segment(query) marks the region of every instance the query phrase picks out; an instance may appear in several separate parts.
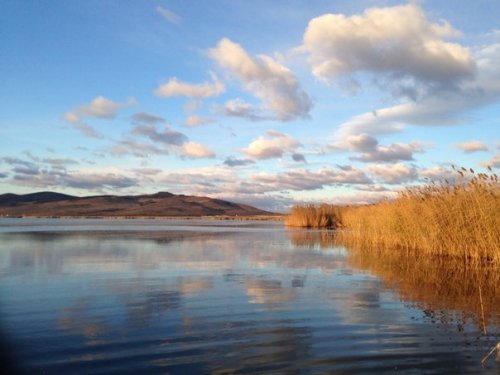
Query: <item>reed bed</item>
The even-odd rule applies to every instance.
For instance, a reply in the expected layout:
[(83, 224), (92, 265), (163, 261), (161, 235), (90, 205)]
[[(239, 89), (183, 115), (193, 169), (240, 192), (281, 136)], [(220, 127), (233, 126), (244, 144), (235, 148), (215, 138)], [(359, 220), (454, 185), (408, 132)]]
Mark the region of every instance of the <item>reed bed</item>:
[(336, 206), (326, 204), (322, 204), (318, 206), (312, 205), (296, 206), (292, 207), (290, 214), (286, 217), (285, 221), (287, 226), (295, 227), (314, 228), (335, 228), (341, 225), (341, 221), (340, 216), (341, 208)]
[(340, 239), (357, 247), (385, 249), (392, 251), (403, 251), (418, 250), (419, 257), (428, 255), (451, 257), (461, 260), (468, 265), (486, 262), (500, 266), (500, 185), (496, 174), (475, 173), (472, 169), (468, 170), (462, 168), (457, 171), (458, 180), (453, 183), (446, 181), (410, 188), (400, 194), (397, 199), (384, 201), (371, 205), (338, 207), (330, 205), (312, 206), (295, 206), (285, 221), (288, 226), (303, 227), (344, 228), (339, 233)]

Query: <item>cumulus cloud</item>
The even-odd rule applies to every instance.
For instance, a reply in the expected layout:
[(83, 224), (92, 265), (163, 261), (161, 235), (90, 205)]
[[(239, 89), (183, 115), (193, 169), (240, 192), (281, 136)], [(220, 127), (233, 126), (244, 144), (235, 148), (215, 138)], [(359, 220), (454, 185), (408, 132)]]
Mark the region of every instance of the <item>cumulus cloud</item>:
[(241, 82), (246, 90), (261, 100), (265, 111), (269, 111), (274, 118), (283, 121), (287, 121), (299, 118), (308, 118), (312, 105), (310, 98), (302, 89), (295, 75), (287, 68), (268, 56), (262, 55), (253, 58), (238, 44), (224, 37), (217, 46), (209, 51), (210, 55), (219, 66), (227, 71)]
[(409, 161), (414, 160), (413, 153), (418, 152), (423, 152), (423, 148), (420, 142), (415, 141), (408, 144), (404, 143), (394, 143), (387, 146), (379, 146), (376, 139), (365, 134), (363, 134), (356, 136), (351, 136), (347, 138), (347, 142), (352, 151), (362, 152), (360, 157), (351, 157), (351, 160), (355, 160), (365, 162), (391, 162), (401, 160)]
[(226, 158), (223, 163), (225, 165), (229, 167), (233, 167), (246, 166), (251, 164), (255, 164), (255, 161), (250, 159), (238, 159), (234, 157), (231, 156), (231, 157)]
[(348, 137), (346, 141), (349, 148), (353, 151), (358, 151), (362, 152), (374, 150), (378, 144), (378, 140), (372, 137), (367, 134), (361, 134), (359, 135), (353, 135)]
[(113, 173), (87, 173), (75, 172), (67, 174), (61, 181), (63, 185), (74, 188), (87, 189), (92, 190), (99, 189), (107, 189), (126, 188), (140, 185), (139, 181), (135, 178), (125, 176)]
[(132, 123), (137, 124), (135, 125), (143, 124), (154, 125), (167, 123), (166, 119), (160, 116), (155, 115), (144, 112), (139, 112), (132, 115)]
[(168, 125), (164, 125), (162, 130), (158, 130), (154, 125), (138, 125), (133, 129), (132, 134), (139, 135), (147, 137), (153, 141), (169, 145), (182, 145), (188, 141), (188, 137), (182, 133), (179, 132), (173, 129)]
[(13, 157), (3, 157), (0, 159), (3, 163), (11, 166), (11, 171), (16, 175), (26, 175), (30, 176), (37, 175), (40, 171), (41, 167), (40, 163), (36, 163), (32, 161), (25, 160)]
[[(59, 166), (74, 165), (79, 164), (79, 161), (69, 158), (44, 158), (34, 155), (29, 151), (23, 151), (23, 155), (24, 154), (29, 157), (32, 161), (37, 162), (45, 163), (54, 166)], [(31, 163), (15, 158), (5, 158), (7, 159), (16, 160), (22, 163)]]
[(434, 126), (453, 125), (463, 123), (468, 119), (467, 112), (497, 102), (500, 97), (500, 67), (497, 62), (500, 58), (500, 43), (479, 48), (474, 54), (477, 67), (477, 72), (474, 78), (459, 83), (455, 90), (443, 92), (430, 91), (416, 101), (406, 101), (387, 107), (364, 113), (353, 117), (339, 126), (335, 136), (340, 140), (344, 140), (347, 136), (363, 133), (371, 135), (394, 133), (403, 130), (407, 125), (426, 126)]
[(110, 153), (115, 156), (120, 156), (128, 154), (143, 158), (146, 158), (152, 155), (166, 154), (170, 153), (168, 149), (164, 147), (159, 147), (152, 143), (146, 142), (141, 142), (136, 140), (130, 139), (125, 139), (115, 142), (111, 148)]
[(190, 127), (195, 127), (213, 123), (213, 119), (202, 117), (195, 115), (189, 115), (186, 119), (184, 123), (185, 126)]
[(448, 168), (441, 166), (432, 166), (434, 167), (423, 168), (419, 170), (419, 176), (423, 177), (432, 181), (442, 181), (446, 180), (451, 182), (457, 179), (458, 174), (452, 170)]
[(306, 163), (307, 162), (305, 156), (303, 154), (297, 153), (293, 153), (292, 156), (293, 161), (298, 162)]
[[(183, 158), (193, 159), (204, 158), (211, 158), (215, 157), (215, 152), (208, 148), (198, 143), (190, 141), (186, 135), (174, 129), (168, 124), (157, 126), (153, 124), (140, 124), (135, 126), (130, 134), (124, 139), (115, 142), (110, 151), (114, 156), (129, 154), (139, 157), (146, 158), (152, 155), (160, 155), (175, 154)], [(148, 142), (137, 138), (147, 138)]]
[(139, 182), (137, 179), (113, 173), (88, 173), (76, 171), (71, 171), (62, 173), (57, 171), (42, 170), (38, 173), (33, 175), (19, 174), (14, 175), (13, 182), (19, 184), (36, 187), (59, 187), (57, 188), (65, 187), (101, 191), (104, 189), (117, 189), (138, 186)]
[(446, 41), (446, 39), (461, 35), (448, 22), (432, 23), (417, 3), (411, 3), (405, 5), (382, 8), (371, 8), (359, 15), (348, 16), (341, 14), (326, 14), (315, 18), (310, 21), (304, 34), (301, 49), (309, 54), (309, 60), (314, 75), (322, 79), (329, 80), (359, 72), (367, 71), (385, 75), (392, 81), (397, 81), (402, 91), (419, 89), (419, 84), (435, 89), (449, 89), (465, 78), (472, 77), (475, 65), (469, 50), (459, 44)]
[(216, 157), (215, 152), (200, 144), (191, 141), (182, 145), (182, 149), (181, 154), (183, 157), (192, 158), (212, 158)]
[(79, 131), (84, 135), (90, 138), (97, 138), (95, 139), (103, 138), (102, 134), (98, 132), (91, 126), (86, 123), (82, 122), (78, 122), (73, 124), (75, 128)]
[(493, 158), (487, 161), (482, 162), (480, 165), (486, 168), (490, 167), (491, 168), (500, 168), (500, 154), (496, 154), (498, 155), (493, 156)]
[(170, 23), (174, 24), (178, 24), (182, 22), (182, 18), (174, 12), (161, 6), (156, 6), (155, 10), (158, 14)]
[(326, 167), (316, 172), (305, 170), (294, 170), (279, 174), (261, 173), (255, 174), (251, 176), (251, 181), (261, 185), (270, 191), (299, 190), (313, 190), (320, 189), (326, 186), (340, 184), (368, 184), (372, 182), (363, 171), (353, 168), (342, 170), (336, 170)]
[(286, 153), (294, 153), (297, 148), (301, 146), (301, 144), (291, 136), (272, 130), (268, 130), (266, 134), (268, 137), (262, 136), (258, 137), (257, 139), (250, 143), (248, 147), (242, 150), (242, 151), (251, 158), (263, 160), (263, 159), (280, 158)]
[(221, 110), (221, 113), (226, 116), (235, 117), (241, 117), (249, 119), (253, 121), (269, 120), (270, 118), (266, 117), (261, 114), (249, 103), (239, 98), (235, 98), (226, 102)]
[(200, 99), (220, 95), (225, 91), (225, 87), (223, 83), (219, 81), (215, 75), (212, 75), (212, 83), (207, 82), (200, 84), (195, 84), (183, 82), (174, 77), (169, 80), (156, 89), (155, 94), (162, 97), (184, 96), (187, 97)]
[(135, 99), (129, 99), (126, 103), (121, 103), (115, 102), (102, 96), (98, 96), (91, 101), (88, 105), (81, 106), (76, 108), (72, 111), (68, 112), (64, 115), (65, 120), (71, 123), (79, 122), (82, 117), (90, 117), (104, 119), (112, 119), (116, 117), (117, 113), (120, 109), (132, 106), (136, 103)]
[(471, 153), (481, 151), (486, 151), (488, 150), (487, 146), (483, 143), (479, 141), (468, 141), (470, 142), (465, 142), (457, 144), (456, 146), (459, 150), (460, 149), (466, 153)]
[(401, 163), (390, 164), (392, 165), (382, 164), (373, 164), (368, 167), (369, 172), (377, 177), (377, 179), (389, 184), (399, 184), (407, 182), (416, 180), (418, 177), (418, 173), (416, 167), (411, 167)]
[(354, 187), (356, 190), (372, 192), (385, 192), (392, 191), (386, 187), (378, 185), (358, 185)]
[(115, 102), (102, 96), (96, 96), (89, 104), (77, 107), (70, 111), (66, 112), (63, 116), (64, 120), (72, 125), (84, 135), (91, 138), (102, 138), (101, 134), (97, 132), (94, 128), (87, 123), (82, 120), (88, 117), (92, 118), (107, 119), (107, 120), (114, 119), (120, 109), (129, 107), (135, 105), (136, 103), (135, 99), (131, 98), (127, 102), (121, 103)]
[(10, 174), (11, 178), (10, 183), (21, 185), (41, 188), (58, 187), (82, 188), (83, 189), (96, 190), (120, 188), (125, 188), (139, 185), (139, 180), (121, 171), (100, 170), (96, 171), (70, 170), (66, 166), (80, 164), (73, 159), (59, 158), (42, 158), (32, 155), (28, 151), (26, 154), (30, 157), (31, 161), (12, 157), (5, 157), (1, 158), (1, 162), (11, 166)]
[[(353, 205), (372, 204), (383, 200), (396, 198), (398, 194), (398, 191), (386, 190), (387, 191), (373, 190), (368, 189), (363, 191), (356, 191), (355, 193), (341, 194), (337, 194), (326, 202), (328, 203), (338, 205)], [(362, 188), (362, 185), (358, 186)]]

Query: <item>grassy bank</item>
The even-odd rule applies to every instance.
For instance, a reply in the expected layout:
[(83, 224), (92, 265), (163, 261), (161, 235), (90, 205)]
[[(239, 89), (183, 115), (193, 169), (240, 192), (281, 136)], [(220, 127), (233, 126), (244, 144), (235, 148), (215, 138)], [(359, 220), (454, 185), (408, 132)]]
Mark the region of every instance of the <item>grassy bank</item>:
[(287, 226), (330, 228), (344, 228), (338, 235), (344, 240), (354, 245), (365, 248), (375, 247), (379, 249), (418, 250), (420, 255), (450, 256), (461, 259), (468, 264), (486, 261), (500, 265), (500, 185), (496, 174), (476, 174), (471, 170), (462, 169), (456, 172), (460, 175), (459, 183), (453, 184), (446, 182), (411, 188), (401, 193), (397, 199), (370, 205), (338, 207), (325, 205), (317, 206), (299, 206), (292, 209), (286, 220)]

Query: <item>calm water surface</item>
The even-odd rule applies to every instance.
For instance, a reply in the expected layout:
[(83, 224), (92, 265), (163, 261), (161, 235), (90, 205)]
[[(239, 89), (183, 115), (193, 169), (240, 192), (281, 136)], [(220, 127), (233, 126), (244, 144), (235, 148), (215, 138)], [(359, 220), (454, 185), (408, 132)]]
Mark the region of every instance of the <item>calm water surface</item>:
[[(173, 374), (286, 373), (427, 373), (432, 374), (499, 373), (500, 364), (492, 357), (481, 367), (480, 360), (499, 340), (500, 302), (497, 270), (489, 270), (474, 278), (482, 286), (481, 302), (470, 277), (452, 267), (420, 271), (413, 266), (397, 264), (357, 255), (355, 251), (331, 245), (325, 232), (286, 230), (281, 223), (272, 222), (141, 220), (52, 220), (0, 219), (0, 325), (5, 355), (11, 360), (13, 372), (23, 370), (29, 373), (169, 373)], [(433, 279), (436, 275), (445, 280), (444, 284)]]

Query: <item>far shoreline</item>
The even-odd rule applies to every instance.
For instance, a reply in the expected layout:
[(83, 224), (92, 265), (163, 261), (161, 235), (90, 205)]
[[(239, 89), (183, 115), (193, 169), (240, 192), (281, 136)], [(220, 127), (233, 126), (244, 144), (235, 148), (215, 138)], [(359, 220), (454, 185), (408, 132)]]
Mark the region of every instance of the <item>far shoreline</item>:
[(0, 215), (0, 219), (105, 219), (128, 220), (143, 220), (147, 219), (154, 220), (204, 220), (249, 221), (284, 221), (286, 214), (278, 214), (274, 215), (250, 215), (246, 216), (230, 215), (218, 215), (196, 216), (126, 216), (118, 215), (114, 216), (98, 215), (22, 215)]

